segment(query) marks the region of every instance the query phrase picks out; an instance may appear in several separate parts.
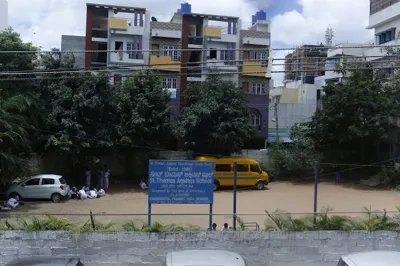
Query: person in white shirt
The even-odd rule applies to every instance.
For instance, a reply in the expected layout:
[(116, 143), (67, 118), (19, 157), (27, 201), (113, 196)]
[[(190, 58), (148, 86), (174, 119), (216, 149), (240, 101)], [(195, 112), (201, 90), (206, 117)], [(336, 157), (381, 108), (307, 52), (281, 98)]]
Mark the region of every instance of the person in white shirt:
[(146, 184), (142, 179), (140, 182), (140, 186), (142, 190), (144, 190), (148, 188)]
[(6, 206), (7, 207), (8, 207), (12, 209), (15, 209), (18, 205), (19, 207), (19, 203), (18, 200), (12, 197), (7, 201)]
[(104, 197), (105, 195), (105, 191), (103, 189), (99, 189), (101, 190), (98, 190), (97, 195), (100, 197)]
[(228, 231), (228, 223), (224, 223), (223, 227), (222, 227), (221, 231)]
[(86, 191), (84, 192), (89, 192), (90, 190), (89, 186), (86, 184), (82, 187), (82, 190)]
[(68, 191), (68, 197), (71, 198), (76, 198), (77, 194), (77, 189), (78, 188), (74, 187), (72, 189)]
[(82, 189), (78, 191), (78, 194), (81, 200), (84, 200), (88, 198), (88, 197), (86, 193), (83, 189)]
[(94, 199), (97, 198), (97, 194), (95, 190), (90, 190), (88, 194), (88, 198), (90, 199)]

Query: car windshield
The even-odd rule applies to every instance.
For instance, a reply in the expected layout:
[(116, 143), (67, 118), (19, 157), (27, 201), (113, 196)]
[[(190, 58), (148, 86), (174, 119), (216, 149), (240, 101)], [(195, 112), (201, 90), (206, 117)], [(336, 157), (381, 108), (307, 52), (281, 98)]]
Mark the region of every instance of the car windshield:
[(61, 176), (59, 180), (61, 184), (66, 184), (66, 180), (62, 177)]
[(258, 164), (255, 164), (251, 165), (251, 172), (255, 172), (259, 173), (260, 171), (259, 165)]

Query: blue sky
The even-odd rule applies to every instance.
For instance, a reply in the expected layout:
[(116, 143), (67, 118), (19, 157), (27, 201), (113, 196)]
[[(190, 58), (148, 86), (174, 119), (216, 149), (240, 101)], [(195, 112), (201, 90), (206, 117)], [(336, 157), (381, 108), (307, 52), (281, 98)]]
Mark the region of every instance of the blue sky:
[(267, 13), (267, 19), (272, 19), (275, 15), (282, 14), (289, 11), (295, 10), (300, 13), (302, 12), (302, 7), (297, 0), (284, 0), (278, 1), (280, 0), (274, 0), (273, 2), (272, 0), (268, 7), (263, 10)]

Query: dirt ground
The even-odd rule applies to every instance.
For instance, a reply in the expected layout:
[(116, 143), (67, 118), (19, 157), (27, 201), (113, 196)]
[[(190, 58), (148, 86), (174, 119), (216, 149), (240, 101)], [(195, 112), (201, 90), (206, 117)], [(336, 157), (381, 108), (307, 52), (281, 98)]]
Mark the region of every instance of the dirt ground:
[[(74, 199), (58, 204), (44, 201), (40, 202), (26, 202), (25, 206), (20, 206), (18, 210), (25, 218), (34, 213), (53, 214), (61, 214), (72, 222), (82, 222), (88, 219), (87, 215), (91, 211), (95, 214), (132, 214), (124, 216), (96, 216), (102, 222), (119, 222), (138, 219), (146, 221), (148, 209), (147, 200), (147, 193), (135, 189), (121, 188), (114, 188), (103, 198), (83, 201)], [(268, 185), (268, 189), (261, 191), (246, 189), (239, 190), (237, 196), (237, 214), (246, 222), (257, 222), (263, 229), (265, 217), (265, 210), (272, 211), (278, 209), (290, 212), (313, 212), (313, 184), (296, 184), (282, 182), (284, 183), (272, 183)], [(372, 190), (356, 185), (348, 185), (325, 183), (320, 183), (318, 190), (318, 209), (324, 206), (331, 206), (336, 211), (362, 211), (364, 206), (375, 210), (380, 209), (395, 210), (396, 206), (400, 206), (400, 192), (388, 190)], [(169, 215), (165, 216), (152, 216), (152, 220), (164, 223), (189, 224), (198, 225), (205, 228), (208, 226), (208, 216), (209, 206), (199, 205), (152, 205), (152, 214), (166, 213), (171, 214), (205, 214), (201, 216), (186, 215), (182, 216)], [(226, 222), (232, 225), (232, 219), (227, 215), (233, 211), (233, 193), (231, 189), (215, 192), (213, 209), (214, 213), (213, 220), (219, 227)], [(73, 216), (69, 214), (85, 214), (85, 216)]]

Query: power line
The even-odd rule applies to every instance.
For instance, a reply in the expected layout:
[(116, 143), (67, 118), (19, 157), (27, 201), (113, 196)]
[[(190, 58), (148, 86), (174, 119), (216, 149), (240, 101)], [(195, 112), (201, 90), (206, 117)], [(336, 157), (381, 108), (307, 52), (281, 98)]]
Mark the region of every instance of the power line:
[[(238, 71), (216, 72), (211, 71), (211, 72), (187, 73), (180, 73), (180, 71), (172, 71), (178, 68), (167, 68), (165, 69), (152, 69), (155, 71), (165, 71), (162, 73), (136, 74), (136, 76), (140, 77), (149, 76), (166, 76), (164, 77), (179, 76), (198, 77), (210, 75), (238, 75), (265, 74), (266, 76), (268, 72), (262, 71)], [(35, 77), (13, 78), (6, 78), (0, 79), (0, 81), (11, 81), (34, 80), (46, 80), (69, 79), (78, 79), (106, 77), (113, 78), (116, 76), (114, 75), (99, 76), (93, 75), (87, 75), (79, 77), (77, 76), (45, 77)], [(392, 66), (372, 67), (343, 67), (341, 70), (343, 71), (360, 70), (366, 70), (393, 69), (399, 69), (400, 65), (390, 65)], [(320, 68), (322, 69), (306, 70), (271, 70), (270, 73), (300, 73), (310, 71), (334, 71), (336, 70)], [(64, 71), (58, 72), (42, 72), (39, 74), (70, 74)], [(134, 72), (144, 70), (151, 70), (148, 68), (132, 70), (130, 71)], [(128, 77), (131, 75), (118, 75), (118, 77)], [(23, 75), (32, 75), (35, 73), (24, 73)], [(0, 74), (1, 75), (13, 76), (13, 74)], [(264, 76), (257, 76), (261, 78), (267, 78)], [(82, 72), (87, 74), (89, 72)], [(172, 73), (165, 73), (167, 72), (174, 72)], [(112, 71), (106, 71), (111, 73)], [(79, 72), (73, 72), (78, 74)]]
[[(298, 51), (305, 50), (309, 51), (316, 50), (326, 50), (347, 49), (351, 49), (382, 48), (382, 49), (389, 48), (400, 48), (400, 43), (395, 45), (375, 45), (353, 46), (340, 47), (330, 46), (317, 46), (302, 48), (303, 47), (295, 48), (271, 48), (267, 45), (267, 47), (263, 48), (243, 48), (225, 49), (203, 48), (179, 48), (172, 50), (167, 51), (213, 51), (217, 50), (222, 51), (277, 51), (287, 51), (294, 50)], [(51, 54), (74, 53), (122, 53), (159, 53), (165, 51), (165, 49), (141, 49), (137, 50), (81, 50), (59, 51), (39, 51), (18, 51), (14, 50), (4, 51), (0, 51), (0, 54), (11, 54), (15, 53), (36, 54), (44, 54), (48, 53)]]

